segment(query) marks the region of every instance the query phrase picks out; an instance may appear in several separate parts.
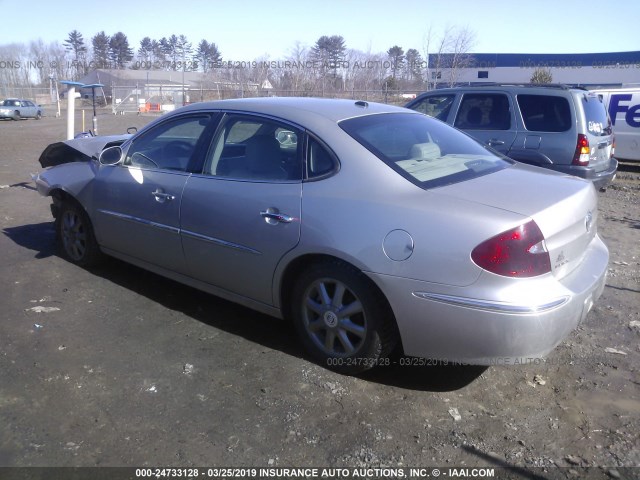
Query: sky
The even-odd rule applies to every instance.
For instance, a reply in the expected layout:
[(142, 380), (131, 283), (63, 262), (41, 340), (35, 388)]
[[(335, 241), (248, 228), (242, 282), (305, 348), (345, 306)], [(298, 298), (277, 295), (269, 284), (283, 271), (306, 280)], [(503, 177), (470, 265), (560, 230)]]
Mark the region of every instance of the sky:
[(296, 44), (309, 48), (322, 36), (341, 35), (347, 47), (369, 53), (383, 53), (396, 44), (407, 50), (412, 47), (425, 55), (429, 30), (436, 40), (446, 28), (466, 28), (476, 34), (471, 53), (596, 53), (640, 50), (640, 37), (637, 33), (640, 8), (640, 0), (619, 0), (611, 3), (589, 0), (482, 1), (474, 0), (320, 0), (291, 2), (263, 0), (177, 0), (109, 0), (105, 2), (71, 2), (71, 14), (65, 2), (0, 0), (0, 15), (3, 27), (0, 31), (0, 46), (14, 43), (27, 44), (35, 40), (63, 43), (73, 29), (81, 32), (87, 45), (95, 34), (103, 30), (109, 35), (122, 31), (128, 38), (131, 47), (137, 51), (141, 39), (147, 36), (153, 39), (184, 34), (195, 48), (202, 38), (217, 45), (225, 61), (248, 61), (259, 59), (281, 60), (290, 55)]

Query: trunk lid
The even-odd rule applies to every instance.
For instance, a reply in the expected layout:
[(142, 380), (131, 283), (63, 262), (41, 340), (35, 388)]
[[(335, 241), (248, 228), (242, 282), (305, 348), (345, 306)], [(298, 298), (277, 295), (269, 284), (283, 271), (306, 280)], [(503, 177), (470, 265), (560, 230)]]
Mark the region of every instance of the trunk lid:
[(544, 235), (546, 245), (550, 256), (552, 272), (558, 278), (564, 277), (580, 264), (589, 244), (597, 233), (597, 193), (591, 183), (573, 176), (564, 175), (544, 169), (521, 164), (517, 164), (512, 167), (495, 173), (435, 190), (440, 194), (446, 195), (524, 215), (534, 220)]

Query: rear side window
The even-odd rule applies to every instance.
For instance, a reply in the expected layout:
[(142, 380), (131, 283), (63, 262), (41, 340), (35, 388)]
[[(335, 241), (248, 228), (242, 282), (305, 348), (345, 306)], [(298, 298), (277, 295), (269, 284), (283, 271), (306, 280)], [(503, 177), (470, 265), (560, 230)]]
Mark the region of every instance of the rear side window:
[(395, 171), (413, 183), (423, 188), (432, 188), (468, 180), (500, 170), (509, 166), (509, 161), (490, 152), (475, 140), (447, 125), (427, 116), (412, 114), (395, 113), (357, 117), (340, 122), (340, 127), (352, 137)]
[(567, 99), (559, 96), (537, 95), (527, 95), (517, 95), (517, 101), (521, 111), (525, 128), (530, 131), (549, 132), (563, 132), (571, 129), (571, 115), (569, 103)]
[(465, 94), (462, 99), (454, 125), (458, 128), (466, 130), (509, 130), (511, 127), (511, 115), (508, 96), (501, 94), (489, 93), (491, 94)]
[(421, 113), (434, 117), (442, 121), (446, 121), (455, 97), (454, 95), (433, 95), (417, 100), (410, 108)]
[(610, 119), (602, 101), (597, 95), (589, 94), (582, 95), (582, 102), (585, 114), (587, 129), (591, 135), (600, 136), (612, 135), (612, 128)]
[(309, 179), (313, 179), (323, 177), (333, 172), (337, 168), (338, 163), (335, 157), (327, 148), (314, 138), (310, 136), (309, 139), (307, 155), (307, 175)]

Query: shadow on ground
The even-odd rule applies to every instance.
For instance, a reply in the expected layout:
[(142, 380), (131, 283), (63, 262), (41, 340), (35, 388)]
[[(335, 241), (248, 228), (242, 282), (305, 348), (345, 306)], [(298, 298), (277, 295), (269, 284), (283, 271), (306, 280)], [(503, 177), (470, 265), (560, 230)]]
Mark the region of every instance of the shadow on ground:
[[(297, 358), (306, 358), (290, 322), (276, 319), (168, 279), (108, 256), (104, 264), (89, 271), (95, 275), (147, 298), (169, 309), (180, 312), (198, 321), (273, 350), (277, 350)], [(471, 383), (485, 371), (487, 367), (456, 365), (450, 365), (403, 356), (400, 348), (390, 358), (391, 365), (378, 367), (359, 376), (365, 380), (391, 386), (421, 391), (443, 392), (461, 389)], [(36, 252), (35, 259), (44, 259), (56, 254), (54, 229), (52, 221), (3, 229), (4, 234), (18, 245)], [(80, 268), (69, 264), (70, 268)], [(209, 313), (216, 312), (216, 316)]]

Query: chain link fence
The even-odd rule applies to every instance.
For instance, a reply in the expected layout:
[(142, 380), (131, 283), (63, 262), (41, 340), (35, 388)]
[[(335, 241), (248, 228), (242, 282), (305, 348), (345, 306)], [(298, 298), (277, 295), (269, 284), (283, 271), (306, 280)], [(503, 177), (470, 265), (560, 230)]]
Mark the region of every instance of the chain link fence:
[[(167, 84), (110, 86), (95, 90), (95, 104), (101, 113), (122, 114), (164, 113), (188, 104), (207, 101), (241, 98), (260, 97), (309, 97), (340, 98), (403, 105), (420, 91), (360, 90), (351, 90), (324, 92), (301, 90), (287, 90), (259, 88), (257, 84), (221, 84), (211, 88), (196, 88), (168, 83)], [(8, 86), (3, 84), (0, 88), (2, 98), (22, 98), (31, 100), (43, 107), (43, 115), (48, 116), (56, 116), (66, 109), (65, 88), (58, 90), (53, 87)], [(91, 91), (82, 89), (79, 93), (80, 97), (76, 101), (76, 109), (91, 109), (93, 105), (93, 97)]]

